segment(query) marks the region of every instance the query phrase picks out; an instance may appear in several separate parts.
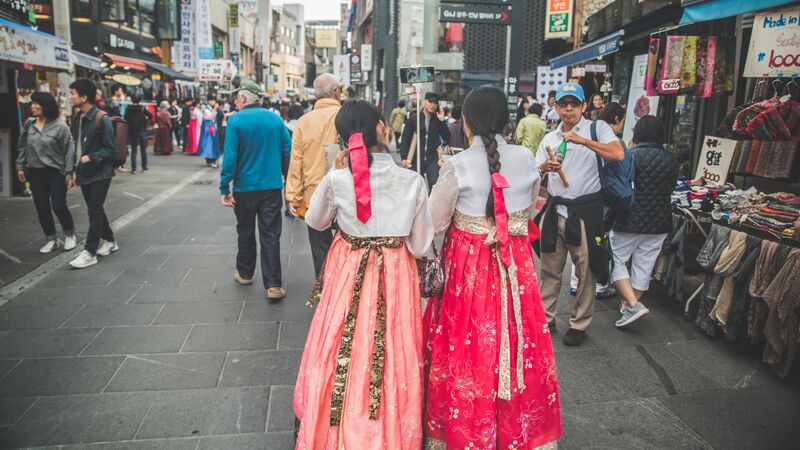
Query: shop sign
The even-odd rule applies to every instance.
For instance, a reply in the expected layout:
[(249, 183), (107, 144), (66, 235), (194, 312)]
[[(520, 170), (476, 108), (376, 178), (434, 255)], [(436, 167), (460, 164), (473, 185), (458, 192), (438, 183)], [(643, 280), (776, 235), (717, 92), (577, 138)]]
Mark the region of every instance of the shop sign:
[(230, 55), (230, 59), (234, 66), (237, 70), (241, 68), (241, 60), (240, 53), (231, 53)]
[(197, 35), (196, 39), (199, 59), (213, 59), (213, 38), (211, 22), (211, 17), (210, 0), (195, 0)]
[(366, 72), (371, 72), (372, 56), (372, 44), (361, 44), (361, 71)]
[(735, 150), (737, 142), (735, 140), (727, 139), (711, 136), (705, 136), (704, 142), (699, 161), (697, 170), (695, 174), (695, 179), (702, 177), (708, 185), (720, 185), (726, 182), (727, 177)]
[(623, 132), (623, 141), (627, 143), (631, 141), (633, 136), (633, 129), (636, 123), (641, 118), (647, 115), (656, 115), (659, 101), (659, 96), (654, 96), (648, 97), (645, 85), (645, 80), (648, 55), (644, 54), (635, 56), (631, 73), (631, 80), (627, 104), (629, 105), (626, 112), (625, 124)]
[(220, 59), (224, 57), (224, 43), (221, 41), (214, 41), (214, 59)]
[(587, 72), (585, 67), (573, 67), (571, 70), (571, 76), (574, 77), (581, 77), (585, 76)]
[(174, 68), (181, 73), (188, 75), (193, 75), (197, 73), (197, 53), (195, 49), (196, 39), (193, 31), (194, 15), (194, 9), (191, 0), (182, 0), (182, 4), (180, 18), (181, 36), (181, 40), (175, 43), (173, 52)]
[(607, 65), (604, 63), (596, 63), (592, 64), (585, 64), (584, 68), (587, 73), (605, 73), (607, 70)]
[(441, 5), (439, 11), (439, 22), (471, 23), (501, 25), (509, 25), (511, 11), (505, 6), (494, 6), (472, 5), (457, 6), (453, 5)]
[(67, 70), (72, 68), (70, 47), (66, 41), (43, 33), (37, 32), (22, 26), (0, 25), (0, 59), (21, 63), (34, 64), (41, 66)]
[(335, 29), (317, 29), (314, 31), (315, 41), (315, 48), (339, 48), (338, 35), (339, 30)]
[(780, 75), (787, 76), (794, 74), (800, 74), (800, 6), (795, 6), (783, 10), (757, 14), (754, 19), (750, 45), (745, 64), (744, 77), (759, 77), (764, 76), (775, 77)]
[(251, 16), (255, 16), (257, 14), (258, 4), (258, 0), (239, 0), (238, 3), (239, 14), (245, 17)]
[(29, 18), (30, 4), (29, 0), (4, 0), (0, 2), (0, 17), (7, 18), (18, 23), (23, 23), (27, 22)]
[(574, 5), (574, 0), (547, 0), (547, 6), (545, 22), (545, 39), (553, 39), (557, 38), (561, 39), (571, 37), (572, 33), (572, 24)]
[(142, 80), (134, 76), (126, 74), (116, 74), (112, 76), (112, 80), (118, 83), (129, 86), (138, 86), (142, 84)]
[(547, 105), (547, 96), (550, 91), (555, 91), (567, 80), (566, 67), (561, 67), (557, 69), (550, 69), (550, 66), (537, 66), (536, 83), (536, 100), (545, 105)]
[(112, 33), (109, 36), (109, 43), (110, 47), (131, 50), (136, 50), (136, 44), (134, 41), (120, 37)]
[(199, 69), (199, 81), (228, 81), (233, 79), (238, 72), (234, 64), (231, 60), (200, 60)]
[(228, 19), (228, 28), (239, 28), (239, 7), (237, 3), (229, 4)]
[(350, 64), (349, 59), (350, 55), (334, 55), (333, 60), (333, 72), (340, 86), (349, 87), (350, 85)]
[(355, 54), (350, 55), (350, 83), (361, 83), (362, 79), (361, 66), (361, 59), (359, 55)]

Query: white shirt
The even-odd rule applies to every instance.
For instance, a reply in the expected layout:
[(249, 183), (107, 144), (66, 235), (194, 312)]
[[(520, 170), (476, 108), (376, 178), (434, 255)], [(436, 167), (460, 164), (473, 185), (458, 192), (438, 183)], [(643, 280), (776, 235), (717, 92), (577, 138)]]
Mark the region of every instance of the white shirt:
[[(585, 146), (572, 143), (568, 143), (566, 155), (562, 163), (562, 169), (570, 185), (566, 188), (557, 173), (549, 173), (548, 189), (549, 195), (562, 197), (566, 199), (572, 199), (600, 191), (601, 187), (597, 164), (596, 153)], [(548, 133), (543, 139), (536, 154), (537, 163), (541, 164), (549, 157), (545, 147), (549, 146), (554, 154), (563, 140), (563, 121), (555, 130)], [(603, 121), (597, 121), (596, 131), (598, 142), (605, 144), (618, 141), (618, 139), (608, 124)], [(587, 139), (591, 139), (591, 121), (582, 117), (579, 123), (571, 131)], [(564, 217), (568, 215), (566, 206), (558, 205), (557, 212)]]
[[(487, 200), (491, 189), (491, 178), (486, 153), (481, 139), (474, 139), (470, 147), (449, 159), (443, 165), (440, 176), (431, 193), (431, 207), (436, 233), (444, 232), (450, 224), (455, 210), (467, 215), (477, 217), (485, 217)], [(535, 200), (538, 195), (540, 180), (537, 163), (530, 151), (525, 147), (507, 144), (501, 137), (497, 136), (501, 167), (500, 172), (509, 182), (510, 187), (503, 190), (507, 212), (512, 213), (529, 208), (530, 217), (535, 216)]]
[(342, 231), (352, 236), (361, 237), (406, 237), (406, 246), (411, 254), (418, 259), (427, 253), (433, 239), (433, 224), (428, 203), (427, 187), (422, 177), (417, 173), (397, 166), (389, 153), (372, 153), (373, 161), (370, 167), (371, 209), (372, 215), (365, 224), (356, 217), (356, 203), (353, 177), (349, 169), (334, 169), (327, 173), (315, 191), (305, 217), (306, 224), (317, 230), (324, 230), (330, 227), (334, 219)]

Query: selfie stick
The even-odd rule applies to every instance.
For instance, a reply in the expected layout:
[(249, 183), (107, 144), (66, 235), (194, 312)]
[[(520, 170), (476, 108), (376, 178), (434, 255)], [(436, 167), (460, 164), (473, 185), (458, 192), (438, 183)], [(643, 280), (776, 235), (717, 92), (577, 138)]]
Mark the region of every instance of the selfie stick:
[[(417, 173), (422, 175), (421, 169), (421, 165), (422, 155), (420, 152), (421, 130), (420, 116), (423, 108), (421, 101), (421, 83), (413, 83), (416, 91), (417, 104), (416, 119), (416, 131), (417, 135), (416, 144), (417, 168)], [(426, 144), (427, 142), (427, 135), (426, 137)]]

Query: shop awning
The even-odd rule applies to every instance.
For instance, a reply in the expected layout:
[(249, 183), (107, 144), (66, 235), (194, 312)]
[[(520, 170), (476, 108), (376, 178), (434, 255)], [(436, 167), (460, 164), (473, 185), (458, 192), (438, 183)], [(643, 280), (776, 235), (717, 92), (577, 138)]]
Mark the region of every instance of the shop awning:
[(622, 45), (621, 38), (624, 34), (624, 30), (619, 30), (569, 52), (557, 57), (550, 59), (550, 69), (553, 70), (558, 68), (577, 64), (607, 55), (618, 51)]
[(70, 46), (67, 41), (49, 34), (34, 30), (26, 26), (0, 18), (0, 36), (3, 40), (3, 44), (0, 48), (0, 60), (5, 60), (23, 64), (31, 64), (39, 66), (67, 70), (71, 69), (72, 65)]
[(99, 71), (102, 69), (101, 62), (102, 62), (100, 58), (88, 55), (84, 53), (73, 50), (72, 53), (72, 61), (74, 65), (78, 66), (95, 71)]
[(193, 80), (194, 78), (190, 76), (181, 73), (171, 68), (161, 64), (149, 62), (144, 63), (146, 66), (171, 78), (174, 80)]
[(112, 64), (116, 65), (115, 69), (135, 70), (144, 72), (146, 69), (145, 63), (139, 60), (131, 58), (105, 53), (105, 57), (107, 57), (112, 63)]
[(680, 22), (681, 25), (715, 20), (739, 15), (760, 10), (772, 8), (792, 3), (797, 0), (706, 0), (706, 1), (685, 7)]

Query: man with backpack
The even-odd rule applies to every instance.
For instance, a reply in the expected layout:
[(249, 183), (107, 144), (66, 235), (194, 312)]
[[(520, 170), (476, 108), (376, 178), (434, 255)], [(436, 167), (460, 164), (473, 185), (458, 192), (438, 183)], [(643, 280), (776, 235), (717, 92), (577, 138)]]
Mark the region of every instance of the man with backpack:
[(608, 282), (610, 254), (605, 247), (604, 213), (601, 174), (603, 161), (623, 161), (624, 149), (612, 130), (605, 122), (592, 122), (582, 117), (587, 107), (582, 86), (574, 83), (565, 83), (557, 90), (554, 107), (561, 120), (561, 124), (545, 136), (536, 153), (540, 172), (547, 183), (549, 198), (540, 222), (541, 236), (539, 243), (541, 254), (541, 294), (550, 328), (555, 331), (556, 306), (560, 291), (568, 252), (575, 266), (579, 281), (575, 304), (572, 310), (569, 329), (564, 337), (564, 345), (577, 346), (584, 342), (586, 329), (592, 321), (595, 302), (595, 282)]
[(87, 79), (78, 79), (70, 85), (70, 100), (73, 107), (79, 110), (73, 118), (71, 130), (76, 147), (76, 158), (75, 183), (80, 187), (87, 206), (89, 218), (89, 227), (84, 250), (69, 263), (73, 268), (80, 269), (97, 264), (97, 256), (105, 256), (119, 249), (103, 207), (114, 173), (113, 162), (116, 149), (116, 139), (112, 122), (106, 112), (100, 110), (94, 105), (96, 88), (94, 83)]

